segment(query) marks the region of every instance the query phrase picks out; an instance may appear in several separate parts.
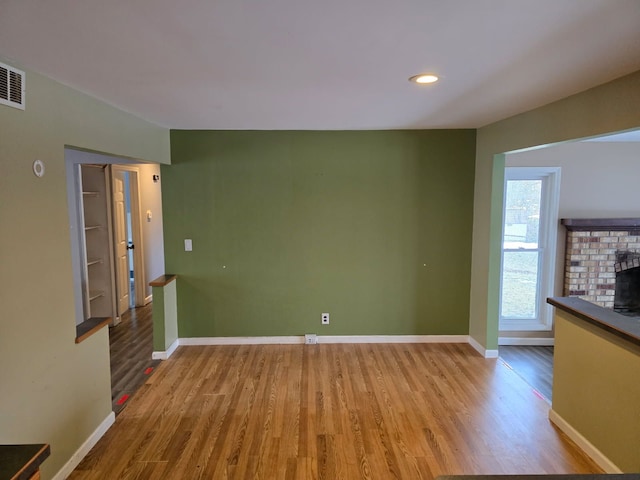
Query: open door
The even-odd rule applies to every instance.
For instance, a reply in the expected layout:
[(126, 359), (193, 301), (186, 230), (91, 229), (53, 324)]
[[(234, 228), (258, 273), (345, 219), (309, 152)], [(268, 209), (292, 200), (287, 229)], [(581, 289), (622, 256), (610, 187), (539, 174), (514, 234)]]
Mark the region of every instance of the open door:
[[(129, 267), (129, 247), (128, 240), (129, 236), (127, 226), (126, 203), (125, 178), (126, 172), (116, 168), (112, 168), (113, 228), (115, 255), (117, 313), (120, 316), (130, 308)], [(130, 248), (134, 248), (133, 244)]]
[(119, 316), (133, 306), (144, 306), (144, 274), (142, 248), (140, 206), (138, 180), (138, 171), (136, 167), (120, 165), (111, 165), (113, 226), (117, 310)]

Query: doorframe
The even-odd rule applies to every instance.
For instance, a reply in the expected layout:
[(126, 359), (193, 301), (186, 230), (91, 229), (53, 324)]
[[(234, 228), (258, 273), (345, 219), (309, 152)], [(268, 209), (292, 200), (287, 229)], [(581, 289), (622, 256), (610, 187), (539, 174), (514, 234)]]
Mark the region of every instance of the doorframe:
[[(140, 178), (140, 171), (137, 166), (124, 164), (113, 164), (110, 166), (112, 171), (117, 170), (124, 171), (129, 173), (129, 195), (131, 202), (130, 208), (131, 212), (132, 239), (135, 246), (133, 250), (134, 268), (134, 302), (135, 306), (145, 306), (146, 292), (145, 286), (146, 284), (144, 264), (144, 247), (142, 229), (140, 190), (139, 182)], [(112, 216), (112, 223), (115, 219)]]
[[(116, 165), (136, 168), (138, 164), (143, 163), (136, 159), (124, 157), (119, 157), (115, 155), (86, 149), (65, 144), (64, 150), (65, 155), (66, 187), (70, 234), (71, 258), (72, 272), (74, 291), (74, 317), (76, 326), (84, 321), (84, 310), (82, 294), (83, 288), (82, 263), (82, 244), (83, 240), (81, 230), (83, 224), (80, 210), (81, 200), (79, 193), (79, 184), (80, 165), (87, 164)], [(135, 279), (139, 286), (141, 301), (136, 297), (136, 305), (144, 305), (146, 301), (145, 292), (145, 280), (143, 246), (138, 253), (140, 257), (139, 279)], [(136, 199), (138, 207), (140, 209), (140, 189), (138, 188)], [(142, 220), (138, 217), (140, 228), (141, 233)], [(134, 275), (137, 267), (134, 262)]]

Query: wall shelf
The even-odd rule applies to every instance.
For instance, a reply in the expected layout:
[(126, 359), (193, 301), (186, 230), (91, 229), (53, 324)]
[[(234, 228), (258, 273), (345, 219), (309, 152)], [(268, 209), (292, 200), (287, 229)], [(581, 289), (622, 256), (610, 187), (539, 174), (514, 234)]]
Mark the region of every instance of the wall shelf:
[(89, 300), (90, 302), (95, 300), (105, 295), (105, 292), (96, 290), (97, 291), (90, 291), (89, 294)]
[(81, 183), (80, 188), (82, 196), (83, 248), (83, 282), (84, 287), (83, 298), (84, 315), (83, 323), (92, 318), (115, 318), (113, 267), (111, 253), (112, 248), (110, 222), (110, 186), (108, 170), (105, 166), (84, 165), (80, 166)]

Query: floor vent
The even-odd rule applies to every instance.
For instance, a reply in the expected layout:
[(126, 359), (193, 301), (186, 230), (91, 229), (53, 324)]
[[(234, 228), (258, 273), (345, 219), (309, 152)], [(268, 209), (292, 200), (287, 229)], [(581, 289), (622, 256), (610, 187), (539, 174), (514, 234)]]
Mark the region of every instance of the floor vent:
[(0, 63), (0, 104), (2, 104), (24, 110), (25, 108), (25, 73), (8, 65)]

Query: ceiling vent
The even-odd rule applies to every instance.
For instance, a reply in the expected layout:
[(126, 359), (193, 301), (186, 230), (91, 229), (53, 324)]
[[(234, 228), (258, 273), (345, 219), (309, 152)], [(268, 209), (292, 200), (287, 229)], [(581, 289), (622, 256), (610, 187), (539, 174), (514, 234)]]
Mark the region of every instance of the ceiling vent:
[(2, 104), (24, 110), (25, 108), (25, 73), (10, 66), (0, 63), (0, 104)]

